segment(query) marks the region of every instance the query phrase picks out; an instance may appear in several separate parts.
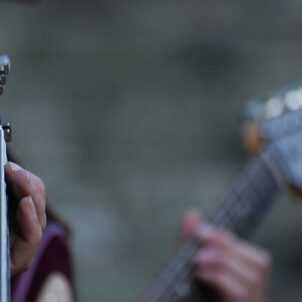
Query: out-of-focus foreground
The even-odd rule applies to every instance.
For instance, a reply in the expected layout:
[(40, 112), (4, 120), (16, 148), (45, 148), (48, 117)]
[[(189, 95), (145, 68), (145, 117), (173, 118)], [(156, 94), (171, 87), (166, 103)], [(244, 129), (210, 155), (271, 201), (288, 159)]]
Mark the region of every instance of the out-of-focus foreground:
[[(130, 302), (136, 300), (175, 249), (179, 216), (189, 206), (211, 211), (223, 189), (245, 160), (240, 142), (238, 117), (243, 100), (298, 79), (302, 76), (301, 3), (297, 1), (129, 1), (82, 1), (52, 1), (32, 6), (0, 3), (0, 29), (1, 53), (10, 54), (13, 65), (11, 76), (1, 103), (1, 116), (12, 123), (14, 132), (14, 143), (29, 166), (44, 179), (50, 196), (56, 205), (72, 223), (74, 228), (73, 242), (79, 295), (82, 301)], [(302, 207), (283, 198), (256, 236), (256, 241), (271, 250), (276, 258), (271, 291), (272, 301), (296, 301), (302, 298)]]

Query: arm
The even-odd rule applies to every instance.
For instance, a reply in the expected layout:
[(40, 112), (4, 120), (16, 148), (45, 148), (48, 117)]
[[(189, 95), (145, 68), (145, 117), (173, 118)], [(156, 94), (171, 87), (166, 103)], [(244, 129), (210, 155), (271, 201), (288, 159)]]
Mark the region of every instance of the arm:
[(10, 229), (11, 258), (11, 274), (15, 275), (28, 269), (30, 266), (34, 257), (35, 252), (41, 240), (43, 231), (46, 225), (45, 203), (46, 197), (44, 185), (40, 178), (11, 162), (9, 162), (5, 167), (6, 178), (7, 186), (11, 196), (9, 197), (10, 202), (13, 201), (17, 204), (13, 219), (16, 221), (16, 227)]
[(197, 279), (215, 287), (222, 295), (225, 302), (264, 302), (268, 280), (270, 265), (271, 267), (271, 257), (266, 251), (248, 243), (237, 239), (231, 234), (224, 230), (215, 228), (214, 227), (201, 222), (201, 220), (196, 212), (190, 212), (185, 217), (182, 230), (182, 235), (186, 238), (193, 233), (202, 244), (202, 245), (194, 260), (196, 267), (196, 275)]

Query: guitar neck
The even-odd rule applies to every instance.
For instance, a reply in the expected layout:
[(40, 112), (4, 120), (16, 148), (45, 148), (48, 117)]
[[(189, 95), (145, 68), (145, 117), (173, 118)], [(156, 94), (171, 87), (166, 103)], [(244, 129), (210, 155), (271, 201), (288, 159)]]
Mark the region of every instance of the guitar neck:
[[(9, 242), (8, 214), (8, 209), (6, 192), (5, 175), (4, 167), (7, 162), (6, 143), (6, 139), (8, 140), (11, 134), (10, 130), (9, 125), (2, 125), (0, 120), (0, 264), (0, 302), (6, 302), (10, 301), (10, 267), (9, 265), (10, 261), (9, 253), (10, 249)], [(8, 56), (0, 56), (0, 96), (3, 91), (3, 87), (6, 82), (7, 76), (10, 70), (10, 61)]]
[[(248, 238), (273, 204), (274, 197), (278, 190), (278, 184), (274, 175), (271, 170), (267, 161), (263, 155), (258, 155), (249, 162), (235, 180), (229, 187), (219, 207), (209, 219), (212, 224), (226, 228), (241, 237)], [(202, 301), (201, 297), (195, 298), (196, 294), (192, 285), (192, 275), (193, 271), (192, 262), (193, 257), (201, 246), (194, 238), (186, 241), (170, 262), (167, 267), (140, 302), (153, 302)]]
[(267, 161), (263, 155), (258, 155), (250, 161), (236, 178), (234, 182), (230, 185), (225, 196), (217, 209), (210, 218), (210, 221), (215, 225), (229, 229), (238, 236), (244, 238), (248, 238), (255, 229), (269, 209), (274, 201), (274, 197), (278, 190), (278, 183), (269, 166)]
[(4, 133), (2, 128), (0, 125), (0, 217), (1, 221), (0, 234), (0, 257), (1, 261), (0, 276), (0, 286), (1, 284), (0, 293), (0, 302), (6, 302), (10, 301), (10, 278), (9, 255), (9, 240), (8, 236), (9, 232), (8, 227), (8, 214), (7, 201), (5, 180), (4, 171), (4, 167), (7, 162), (6, 149), (6, 143), (4, 139)]

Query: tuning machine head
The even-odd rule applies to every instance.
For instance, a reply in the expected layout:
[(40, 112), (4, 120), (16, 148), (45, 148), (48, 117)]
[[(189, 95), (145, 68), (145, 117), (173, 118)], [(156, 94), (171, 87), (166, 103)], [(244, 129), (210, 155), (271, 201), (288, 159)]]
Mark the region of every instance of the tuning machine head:
[(3, 87), (6, 83), (8, 73), (9, 75), (10, 69), (10, 60), (8, 56), (4, 55), (2, 56), (0, 56), (0, 96), (3, 92)]
[(9, 123), (5, 123), (7, 124), (3, 124), (2, 127), (4, 134), (4, 138), (7, 143), (12, 141), (12, 132), (11, 127)]

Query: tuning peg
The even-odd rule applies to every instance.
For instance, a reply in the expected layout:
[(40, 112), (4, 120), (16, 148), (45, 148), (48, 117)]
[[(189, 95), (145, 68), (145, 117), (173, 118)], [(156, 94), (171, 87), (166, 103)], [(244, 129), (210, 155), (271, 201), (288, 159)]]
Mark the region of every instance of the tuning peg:
[(4, 55), (5, 56), (0, 56), (0, 64), (1, 68), (0, 69), (0, 73), (6, 75), (9, 73), (10, 69), (10, 60), (8, 56)]
[(2, 74), (0, 76), (0, 83), (1, 85), (5, 85), (6, 83), (7, 78), (6, 75)]
[(267, 102), (265, 108), (265, 114), (267, 119), (271, 119), (281, 115), (284, 109), (284, 103), (282, 99), (278, 96), (272, 96)]
[(12, 139), (12, 132), (11, 127), (9, 123), (5, 123), (7, 124), (4, 124), (3, 123), (2, 128), (4, 132), (4, 138), (6, 142), (10, 142)]
[(301, 88), (296, 90), (290, 91), (286, 94), (285, 101), (285, 105), (287, 109), (291, 111), (295, 111), (300, 109), (302, 105), (302, 93)]

